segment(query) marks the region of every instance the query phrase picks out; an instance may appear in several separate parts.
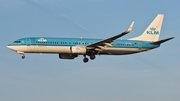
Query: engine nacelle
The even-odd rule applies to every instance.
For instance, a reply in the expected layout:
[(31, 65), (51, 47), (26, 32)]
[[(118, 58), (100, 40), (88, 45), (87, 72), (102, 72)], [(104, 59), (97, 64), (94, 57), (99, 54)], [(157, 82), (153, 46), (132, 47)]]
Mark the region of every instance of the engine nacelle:
[(77, 57), (79, 55), (75, 54), (59, 54), (59, 58), (62, 59), (73, 59)]
[(87, 51), (86, 47), (82, 46), (74, 46), (70, 47), (71, 54), (86, 54), (87, 52)]

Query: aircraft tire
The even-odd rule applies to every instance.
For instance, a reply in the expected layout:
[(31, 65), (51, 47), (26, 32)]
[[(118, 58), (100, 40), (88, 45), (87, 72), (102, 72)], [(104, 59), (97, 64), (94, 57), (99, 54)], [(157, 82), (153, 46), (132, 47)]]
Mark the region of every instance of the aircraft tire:
[(23, 54), (22, 59), (25, 59), (25, 56)]
[(83, 61), (85, 63), (87, 63), (89, 59), (88, 58), (84, 58)]
[(90, 59), (93, 60), (96, 58), (95, 55), (90, 55)]

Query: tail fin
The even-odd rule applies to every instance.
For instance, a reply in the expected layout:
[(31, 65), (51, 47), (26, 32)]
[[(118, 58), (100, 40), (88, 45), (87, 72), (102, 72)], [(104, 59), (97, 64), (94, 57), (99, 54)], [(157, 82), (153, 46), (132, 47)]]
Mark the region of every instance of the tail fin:
[(152, 22), (142, 34), (143, 35), (141, 35), (137, 37), (129, 39), (131, 40), (135, 40), (150, 41), (151, 42), (158, 41), (160, 34), (162, 24), (164, 16), (163, 14), (158, 14), (154, 20)]

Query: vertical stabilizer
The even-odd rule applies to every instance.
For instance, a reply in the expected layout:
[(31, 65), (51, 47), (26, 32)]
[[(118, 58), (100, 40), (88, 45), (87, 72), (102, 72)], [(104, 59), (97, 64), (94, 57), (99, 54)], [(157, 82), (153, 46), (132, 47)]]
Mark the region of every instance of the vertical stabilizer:
[(158, 41), (160, 34), (161, 29), (164, 16), (163, 14), (158, 14), (154, 20), (152, 22), (142, 34), (143, 35), (141, 35), (137, 37), (129, 39), (132, 40), (138, 40), (145, 41), (149, 41), (153, 42), (154, 41)]

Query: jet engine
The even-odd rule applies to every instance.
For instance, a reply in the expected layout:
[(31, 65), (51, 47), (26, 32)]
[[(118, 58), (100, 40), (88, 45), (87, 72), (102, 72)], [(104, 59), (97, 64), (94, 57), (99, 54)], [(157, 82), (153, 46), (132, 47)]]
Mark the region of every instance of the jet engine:
[(74, 46), (70, 47), (71, 54), (86, 54), (87, 52), (87, 51), (86, 47), (82, 46)]
[(76, 54), (59, 54), (59, 58), (62, 59), (73, 59), (79, 56)]

